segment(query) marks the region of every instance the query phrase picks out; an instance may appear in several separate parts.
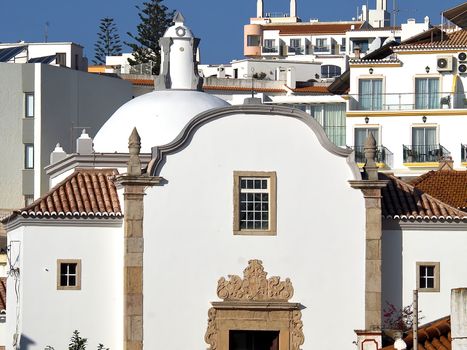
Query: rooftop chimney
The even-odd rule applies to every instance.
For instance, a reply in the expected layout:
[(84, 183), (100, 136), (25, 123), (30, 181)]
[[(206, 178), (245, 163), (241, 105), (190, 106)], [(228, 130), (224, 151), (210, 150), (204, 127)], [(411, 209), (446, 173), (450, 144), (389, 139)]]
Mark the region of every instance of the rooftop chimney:
[(438, 170), (444, 170), (448, 171), (450, 170), (454, 170), (454, 163), (452, 159), (452, 157), (448, 156), (444, 158), (443, 158), (439, 161), (439, 165)]
[(264, 16), (264, 11), (263, 0), (257, 0), (257, 18), (263, 18)]
[(50, 155), (50, 164), (54, 164), (66, 158), (67, 156), (67, 155), (62, 148), (58, 142), (56, 146), (56, 147)]
[(297, 17), (297, 9), (296, 0), (290, 0), (290, 17)]

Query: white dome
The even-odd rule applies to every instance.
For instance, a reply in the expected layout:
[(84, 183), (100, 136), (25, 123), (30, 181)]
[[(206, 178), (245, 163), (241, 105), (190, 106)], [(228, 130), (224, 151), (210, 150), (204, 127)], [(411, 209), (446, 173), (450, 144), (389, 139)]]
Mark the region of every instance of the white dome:
[(128, 139), (132, 129), (136, 127), (141, 138), (141, 152), (150, 153), (153, 146), (163, 145), (172, 141), (182, 130), (193, 117), (200, 113), (210, 109), (229, 106), (227, 102), (219, 98), (199, 91), (189, 90), (162, 90), (145, 94), (128, 102), (119, 108), (102, 127), (94, 138), (94, 152), (109, 153), (117, 152), (122, 153), (128, 153)]

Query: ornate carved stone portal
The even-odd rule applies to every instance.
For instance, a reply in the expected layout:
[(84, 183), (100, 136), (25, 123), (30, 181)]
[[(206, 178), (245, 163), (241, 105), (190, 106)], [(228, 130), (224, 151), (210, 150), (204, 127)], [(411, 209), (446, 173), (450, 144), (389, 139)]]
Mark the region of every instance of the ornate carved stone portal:
[(236, 275), (229, 275), (227, 281), (223, 276), (218, 280), (217, 296), (224, 301), (218, 302), (212, 302), (212, 307), (208, 312), (208, 326), (205, 336), (205, 341), (209, 346), (209, 350), (229, 350), (229, 332), (237, 330), (270, 331), (279, 331), (279, 349), (284, 350), (299, 350), (304, 341), (301, 317), (301, 304), (287, 302), (293, 295), (294, 290), (291, 282), (288, 278), (282, 281), (276, 275), (267, 279), (267, 275), (260, 260), (250, 260), (242, 278)]

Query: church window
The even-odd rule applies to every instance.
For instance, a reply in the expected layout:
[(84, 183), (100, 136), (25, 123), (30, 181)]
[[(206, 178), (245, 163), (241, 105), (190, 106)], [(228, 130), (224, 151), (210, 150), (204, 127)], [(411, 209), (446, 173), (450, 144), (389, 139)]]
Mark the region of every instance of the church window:
[(421, 292), (439, 292), (440, 288), (439, 282), (440, 276), (440, 266), (439, 262), (417, 262), (417, 289)]
[(81, 289), (81, 260), (71, 259), (58, 259), (57, 262), (57, 289), (62, 290), (77, 290)]
[(274, 235), (276, 232), (276, 172), (234, 172), (234, 234), (259, 235)]

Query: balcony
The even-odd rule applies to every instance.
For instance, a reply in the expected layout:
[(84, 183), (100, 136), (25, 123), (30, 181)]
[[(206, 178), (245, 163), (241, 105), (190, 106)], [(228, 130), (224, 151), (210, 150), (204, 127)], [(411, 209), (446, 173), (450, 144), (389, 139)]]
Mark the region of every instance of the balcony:
[(279, 46), (262, 46), (262, 54), (279, 54)]
[(427, 94), (417, 93), (403, 93), (371, 94), (349, 95), (349, 111), (399, 111), (422, 110), (467, 109), (467, 96), (465, 92), (455, 93), (451, 93), (446, 93)]
[[(393, 153), (383, 146), (378, 146), (376, 156), (376, 162), (379, 167), (392, 167), (393, 163)], [(355, 146), (351, 147), (354, 151), (355, 162), (358, 164), (364, 164), (366, 161), (364, 151), (364, 146)]]
[(313, 52), (316, 53), (330, 53), (331, 51), (331, 46), (329, 45), (325, 45), (327, 46), (313, 46)]
[(467, 144), (461, 144), (461, 162), (463, 163), (467, 163)]
[(302, 46), (294, 47), (289, 46), (287, 50), (289, 56), (290, 55), (303, 55), (307, 54), (307, 51), (306, 46)]
[(422, 163), (439, 162), (443, 158), (451, 155), (449, 151), (441, 145), (437, 144), (433, 145), (403, 145), (403, 159), (404, 163)]

